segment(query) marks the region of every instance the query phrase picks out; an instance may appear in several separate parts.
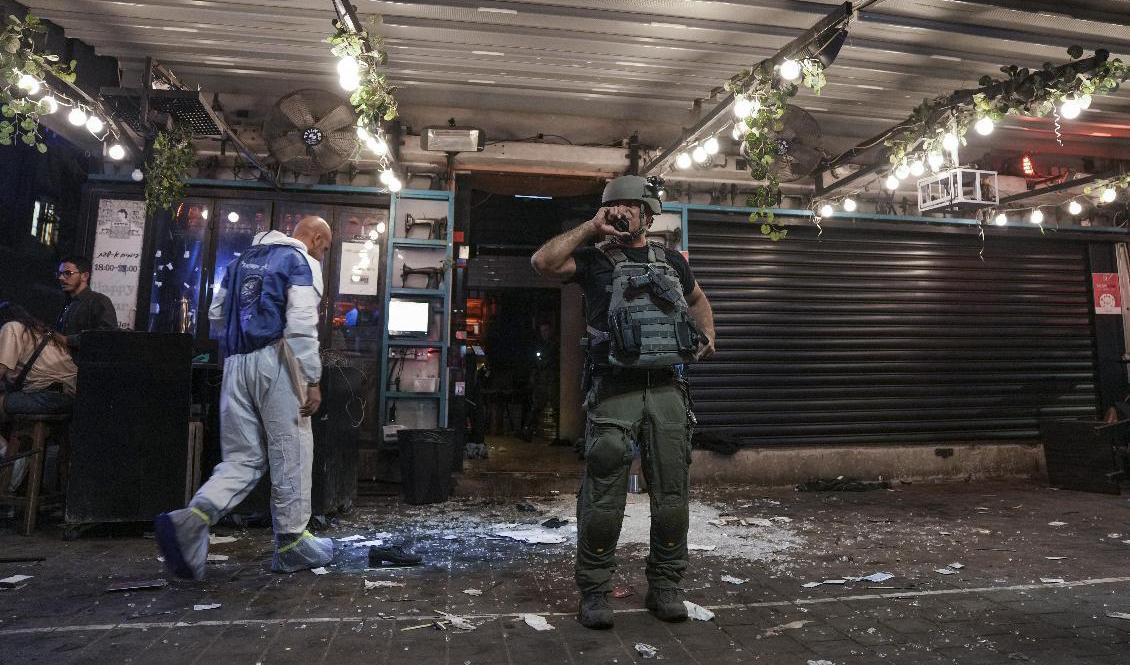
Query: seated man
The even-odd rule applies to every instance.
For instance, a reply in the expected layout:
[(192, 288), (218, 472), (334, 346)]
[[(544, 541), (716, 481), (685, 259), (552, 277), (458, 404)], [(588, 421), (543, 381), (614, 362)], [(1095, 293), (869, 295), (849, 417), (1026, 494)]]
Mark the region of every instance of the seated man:
[[(17, 415), (66, 413), (72, 407), (76, 384), (77, 370), (64, 343), (44, 324), (35, 319), (21, 307), (7, 302), (0, 302), (0, 424)], [(27, 460), (22, 458), (14, 463), (9, 489), (14, 489), (22, 483)], [(0, 458), (9, 454), (7, 441), (0, 435)]]

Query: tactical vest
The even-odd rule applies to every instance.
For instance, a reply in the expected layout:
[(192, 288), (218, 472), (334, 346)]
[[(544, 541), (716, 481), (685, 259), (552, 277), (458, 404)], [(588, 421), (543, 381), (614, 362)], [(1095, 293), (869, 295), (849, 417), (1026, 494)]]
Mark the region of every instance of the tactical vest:
[(663, 245), (649, 241), (647, 263), (629, 261), (619, 245), (607, 241), (595, 245), (612, 262), (614, 270), (610, 292), (607, 332), (589, 329), (590, 341), (594, 345), (607, 339), (609, 343), (608, 363), (615, 367), (640, 368), (656, 368), (694, 361), (700, 336), (688, 309), (678, 272), (667, 262)]

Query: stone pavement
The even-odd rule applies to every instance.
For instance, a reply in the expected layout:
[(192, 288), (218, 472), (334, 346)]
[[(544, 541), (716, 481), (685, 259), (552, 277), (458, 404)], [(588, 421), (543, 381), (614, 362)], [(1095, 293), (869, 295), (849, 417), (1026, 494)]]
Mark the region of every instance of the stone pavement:
[[(210, 548), (228, 559), (210, 564), (206, 582), (172, 581), (162, 590), (107, 592), (114, 581), (163, 577), (152, 540), (139, 535), (91, 536), (67, 543), (50, 527), (27, 539), (13, 534), (10, 522), (0, 534), (0, 559), (37, 554), (42, 562), (0, 563), (0, 577), (18, 574), (33, 576), (15, 589), (0, 589), (0, 663), (266, 663), (451, 663), (699, 663), (846, 664), (863, 663), (985, 663), (1108, 664), (1130, 662), (1130, 620), (1116, 617), (1130, 611), (1130, 501), (1123, 497), (1052, 491), (1034, 483), (900, 485), (892, 490), (854, 493), (803, 493), (755, 488), (698, 491), (694, 494), (691, 569), (684, 583), (690, 600), (715, 612), (713, 621), (661, 624), (642, 609), (647, 497), (632, 496), (616, 584), (631, 595), (615, 599), (616, 628), (605, 632), (587, 631), (572, 618), (577, 600), (571, 578), (572, 527), (539, 527), (548, 517), (569, 517), (574, 498), (550, 494), (517, 502), (454, 501), (436, 506), (414, 507), (377, 499), (342, 518), (326, 534), (408, 544), (427, 557), (421, 568), (365, 570), (365, 546), (339, 539), (340, 554), (326, 574), (274, 575), (267, 571), (271, 534), (263, 529), (218, 528), (238, 540)], [(538, 633), (518, 615), (539, 613), (554, 629)], [(563, 542), (529, 543), (498, 534), (518, 530), (542, 540)], [(458, 616), (475, 627), (461, 631), (441, 612)], [(637, 642), (653, 646), (658, 654), (649, 659), (636, 650)], [(881, 571), (894, 576), (881, 582), (858, 579)]]

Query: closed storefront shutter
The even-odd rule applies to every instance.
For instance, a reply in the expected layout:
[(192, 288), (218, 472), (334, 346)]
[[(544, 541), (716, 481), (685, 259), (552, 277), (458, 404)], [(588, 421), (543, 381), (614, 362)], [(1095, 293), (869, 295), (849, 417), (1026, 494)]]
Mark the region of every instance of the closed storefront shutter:
[(819, 236), (815, 228), (793, 227), (783, 242), (764, 240), (754, 224), (720, 218), (697, 219), (692, 215), (689, 226), (691, 264), (715, 311), (719, 352), (712, 361), (693, 366), (692, 376), (699, 426), (758, 444), (846, 444), (1024, 440), (1037, 438), (1039, 419), (1096, 416), (1095, 355), (1086, 249), (1082, 242), (1047, 238), (990, 238), (983, 246), (976, 234), (837, 229)]

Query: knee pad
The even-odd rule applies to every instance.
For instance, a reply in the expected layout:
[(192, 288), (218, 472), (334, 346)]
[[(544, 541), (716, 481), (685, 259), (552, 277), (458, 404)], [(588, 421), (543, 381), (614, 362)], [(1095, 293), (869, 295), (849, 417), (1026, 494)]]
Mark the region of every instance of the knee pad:
[(676, 499), (669, 499), (659, 502), (653, 509), (652, 522), (655, 535), (664, 543), (678, 543), (685, 540), (689, 526), (689, 510), (686, 502)]

